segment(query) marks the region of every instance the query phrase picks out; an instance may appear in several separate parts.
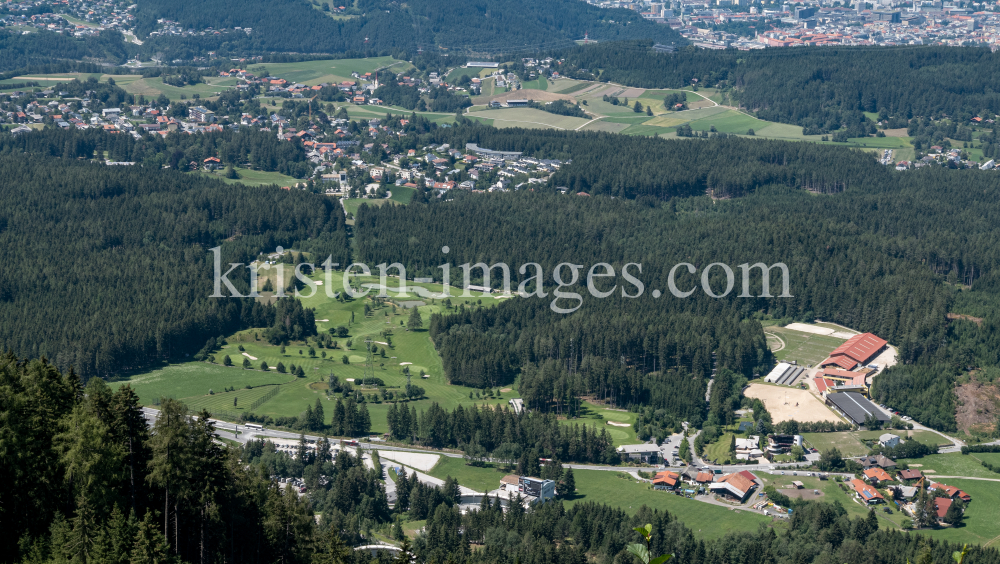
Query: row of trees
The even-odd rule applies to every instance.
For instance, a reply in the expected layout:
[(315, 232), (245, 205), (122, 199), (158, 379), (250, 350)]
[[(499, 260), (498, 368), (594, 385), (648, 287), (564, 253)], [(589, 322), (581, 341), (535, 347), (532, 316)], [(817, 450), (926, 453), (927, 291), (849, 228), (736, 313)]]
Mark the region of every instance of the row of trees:
[(418, 412), (414, 406), (392, 404), (387, 414), (387, 424), (392, 438), (436, 448), (462, 448), (470, 462), (479, 465), (491, 459), (511, 468), (525, 456), (537, 466), (537, 459), (542, 456), (577, 462), (616, 463), (620, 458), (606, 429), (598, 430), (596, 426), (559, 424), (555, 415), (534, 412), (517, 414), (509, 409), (486, 405), (467, 408), (459, 406), (449, 413), (434, 401), (428, 409)]

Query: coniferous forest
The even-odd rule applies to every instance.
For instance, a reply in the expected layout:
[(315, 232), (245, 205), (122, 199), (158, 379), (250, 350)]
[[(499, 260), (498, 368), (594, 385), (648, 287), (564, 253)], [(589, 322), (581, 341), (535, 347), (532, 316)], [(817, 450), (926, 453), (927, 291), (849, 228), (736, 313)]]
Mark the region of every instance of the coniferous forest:
[(946, 46), (858, 47), (768, 49), (745, 51), (684, 48), (674, 53), (654, 53), (649, 42), (634, 41), (574, 47), (558, 53), (565, 58), (565, 72), (573, 76), (582, 69), (599, 80), (646, 88), (680, 88), (694, 85), (726, 88), (744, 109), (753, 112), (761, 119), (799, 125), (816, 133), (834, 131), (845, 125), (849, 130), (861, 130), (866, 124), (865, 112), (879, 113), (881, 118), (897, 118), (904, 128), (906, 121), (916, 116), (935, 118), (949, 116), (961, 123), (984, 112), (994, 115), (1000, 112), (1000, 96), (992, 86), (1000, 77), (1000, 55), (982, 47), (951, 48)]

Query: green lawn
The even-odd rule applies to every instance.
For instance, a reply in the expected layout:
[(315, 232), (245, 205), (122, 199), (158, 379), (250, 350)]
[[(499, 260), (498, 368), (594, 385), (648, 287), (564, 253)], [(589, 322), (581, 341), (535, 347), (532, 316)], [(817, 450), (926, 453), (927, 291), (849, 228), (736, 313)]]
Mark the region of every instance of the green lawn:
[(703, 131), (710, 131), (711, 127), (715, 127), (716, 131), (723, 133), (746, 134), (749, 129), (760, 129), (770, 125), (769, 123), (747, 115), (731, 110), (726, 111), (709, 117), (691, 122), (690, 125), (694, 130)]
[(201, 171), (201, 174), (222, 180), (227, 183), (232, 184), (238, 183), (253, 186), (269, 185), (288, 186), (292, 186), (298, 182), (302, 182), (302, 180), (276, 172), (254, 170), (236, 167), (236, 170), (241, 177), (238, 179), (229, 179), (224, 176), (225, 169), (221, 169), (216, 172), (211, 172)]
[(416, 191), (415, 189), (403, 186), (393, 186), (391, 189), (391, 200), (404, 204), (409, 204)]
[[(849, 485), (846, 493), (835, 480), (820, 480), (819, 478), (800, 475), (792, 476), (787, 473), (783, 476), (765, 475), (768, 481), (772, 484), (782, 493), (787, 495), (797, 490), (792, 484), (793, 481), (799, 481), (803, 483), (805, 491), (818, 490), (824, 495), (816, 501), (831, 503), (838, 501), (846, 510), (849, 516), (853, 518), (862, 518), (867, 516), (869, 509), (855, 500), (854, 490)], [(876, 510), (881, 528), (901, 528), (903, 519), (907, 518), (895, 505), (889, 504), (894, 513), (888, 514), (883, 511), (880, 505)]]
[[(345, 210), (352, 215), (356, 215), (358, 210), (362, 204), (366, 204), (370, 206), (381, 206), (387, 203), (396, 204), (400, 203), (394, 198), (384, 199), (368, 198), (370, 199), (359, 198), (350, 198), (343, 200)], [(410, 196), (412, 199), (412, 194)]]
[(537, 79), (528, 81), (522, 83), (522, 89), (546, 90), (548, 85), (546, 78), (543, 76), (539, 76)]
[(776, 358), (780, 361), (788, 362), (793, 360), (804, 366), (812, 366), (827, 358), (828, 354), (845, 341), (845, 339), (796, 331), (781, 327), (770, 327), (767, 331), (777, 335), (786, 343), (785, 348), (775, 353)]
[(585, 81), (577, 81), (569, 79), (560, 79), (553, 81), (547, 81), (547, 89), (550, 91), (565, 94), (572, 94), (590, 87), (593, 83)]
[(910, 439), (932, 446), (947, 446), (952, 444), (951, 442), (935, 432), (918, 430), (914, 431), (898, 430), (880, 430), (878, 431), (863, 431), (856, 433), (859, 438), (863, 440), (876, 440), (883, 434), (887, 433), (896, 435), (905, 440)]
[(158, 77), (152, 77), (132, 80), (122, 84), (122, 88), (127, 92), (136, 96), (142, 95), (148, 98), (154, 98), (162, 94), (166, 95), (172, 102), (184, 99), (195, 101), (194, 95), (198, 94), (201, 98), (211, 98), (229, 89), (239, 83), (239, 79), (228, 77), (205, 77), (203, 83), (181, 87), (177, 87), (163, 83), (162, 78)]
[(480, 492), (487, 492), (498, 488), (501, 478), (509, 472), (492, 466), (484, 467), (467, 466), (464, 459), (441, 456), (440, 460), (428, 474), (436, 478), (445, 479), (448, 475), (456, 479), (462, 485)]
[(589, 501), (607, 504), (634, 514), (642, 506), (668, 511), (692, 531), (698, 538), (707, 539), (718, 538), (730, 532), (755, 532), (761, 524), (770, 525), (773, 520), (762, 515), (748, 512), (736, 512), (726, 508), (675, 495), (669, 492), (653, 490), (651, 485), (637, 482), (625, 473), (593, 470), (574, 470), (577, 491), (575, 497), (564, 502), (567, 508), (581, 502)]
[(843, 456), (862, 456), (868, 454), (869, 450), (859, 439), (857, 432), (837, 432), (835, 433), (803, 433), (804, 441), (810, 446), (817, 449), (821, 452), (828, 450), (835, 447), (840, 451)]
[(721, 462), (729, 459), (733, 456), (730, 449), (733, 433), (727, 433), (722, 434), (718, 440), (706, 446), (703, 458), (707, 460), (717, 460)]
[(450, 84), (454, 84), (461, 76), (469, 76), (470, 78), (475, 78), (480, 76), (482, 68), (467, 68), (457, 67), (448, 73), (445, 78), (445, 81)]

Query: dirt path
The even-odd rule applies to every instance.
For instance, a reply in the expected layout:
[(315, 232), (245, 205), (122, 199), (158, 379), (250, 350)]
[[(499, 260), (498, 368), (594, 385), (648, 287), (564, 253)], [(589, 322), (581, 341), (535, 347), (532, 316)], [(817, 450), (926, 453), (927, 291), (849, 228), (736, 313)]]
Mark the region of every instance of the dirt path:
[(781, 345), (780, 347), (771, 351), (772, 352), (777, 352), (782, 350), (786, 347), (786, 343), (781, 337), (776, 334), (772, 333), (765, 333), (765, 337), (773, 337), (779, 341)]

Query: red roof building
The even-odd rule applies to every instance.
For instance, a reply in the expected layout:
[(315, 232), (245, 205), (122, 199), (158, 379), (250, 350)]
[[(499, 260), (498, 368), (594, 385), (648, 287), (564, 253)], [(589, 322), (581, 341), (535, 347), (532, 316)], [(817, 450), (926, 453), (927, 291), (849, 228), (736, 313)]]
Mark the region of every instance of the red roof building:
[(694, 480), (700, 484), (708, 483), (712, 483), (714, 480), (714, 474), (710, 472), (699, 472)]
[(961, 499), (965, 502), (971, 502), (971, 496), (965, 492), (953, 486), (949, 486), (941, 483), (933, 483), (930, 489), (937, 489), (946, 493), (949, 497), (953, 499), (957, 497)]
[(850, 482), (861, 499), (861, 500), (868, 504), (878, 503), (884, 501), (884, 497), (873, 487), (858, 479), (854, 479)]
[(654, 475), (652, 482), (654, 486), (659, 485), (665, 486), (669, 488), (675, 488), (679, 482), (679, 475), (676, 473), (668, 471), (663, 471)]
[(870, 481), (874, 481), (875, 483), (892, 481), (891, 477), (886, 471), (881, 468), (875, 467), (864, 470), (864, 474)]
[(934, 503), (937, 514), (938, 520), (943, 520), (948, 510), (952, 504), (953, 500), (949, 498), (936, 498)]
[(883, 350), (888, 345), (886, 341), (870, 333), (863, 333), (849, 339), (833, 351), (828, 358), (820, 363), (819, 367), (824, 367), (836, 365), (845, 370), (851, 370), (860, 364), (866, 364)]

